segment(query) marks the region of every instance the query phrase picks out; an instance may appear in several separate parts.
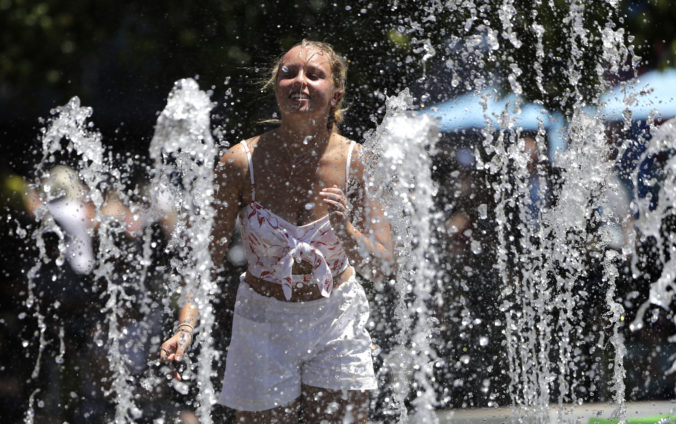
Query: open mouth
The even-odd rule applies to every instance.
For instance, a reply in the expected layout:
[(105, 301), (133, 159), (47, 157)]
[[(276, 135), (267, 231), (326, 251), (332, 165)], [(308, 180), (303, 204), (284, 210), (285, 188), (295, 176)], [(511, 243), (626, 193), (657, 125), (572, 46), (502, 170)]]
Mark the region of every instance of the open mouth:
[(293, 94), (289, 97), (293, 100), (308, 100), (309, 98), (309, 96), (305, 94), (297, 93), (298, 94)]

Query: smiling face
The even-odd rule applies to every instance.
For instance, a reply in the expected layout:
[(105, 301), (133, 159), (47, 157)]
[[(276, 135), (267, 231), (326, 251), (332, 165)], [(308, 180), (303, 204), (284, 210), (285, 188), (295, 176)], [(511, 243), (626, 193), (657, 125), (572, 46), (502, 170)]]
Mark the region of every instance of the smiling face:
[(304, 116), (316, 120), (327, 120), (331, 109), (340, 98), (342, 93), (335, 89), (330, 60), (324, 52), (311, 46), (299, 45), (288, 51), (283, 57), (280, 63), (275, 84), (275, 95), (283, 118)]

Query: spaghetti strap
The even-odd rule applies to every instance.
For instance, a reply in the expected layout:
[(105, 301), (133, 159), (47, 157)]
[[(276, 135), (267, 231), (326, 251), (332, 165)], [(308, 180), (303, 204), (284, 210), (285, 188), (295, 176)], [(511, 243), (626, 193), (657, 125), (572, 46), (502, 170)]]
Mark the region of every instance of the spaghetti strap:
[(345, 182), (345, 189), (347, 193), (347, 191), (348, 185), (350, 172), (352, 152), (356, 143), (354, 140), (352, 140), (349, 147), (346, 161)]
[(242, 141), (241, 143), (247, 155), (249, 167), (250, 179), (251, 185), (252, 201), (255, 201), (255, 189), (254, 174), (252, 158), (251, 152), (246, 142), (247, 141)]

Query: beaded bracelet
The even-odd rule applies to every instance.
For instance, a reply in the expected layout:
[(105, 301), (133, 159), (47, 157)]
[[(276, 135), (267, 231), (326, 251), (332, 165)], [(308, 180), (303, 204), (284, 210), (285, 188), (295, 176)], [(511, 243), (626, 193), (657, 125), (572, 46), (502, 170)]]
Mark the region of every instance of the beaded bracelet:
[[(177, 327), (177, 331), (182, 331), (192, 333), (194, 332), (194, 328), (191, 324), (184, 322), (185, 323), (180, 323)], [(183, 329), (183, 327), (188, 327), (191, 329), (188, 331)]]

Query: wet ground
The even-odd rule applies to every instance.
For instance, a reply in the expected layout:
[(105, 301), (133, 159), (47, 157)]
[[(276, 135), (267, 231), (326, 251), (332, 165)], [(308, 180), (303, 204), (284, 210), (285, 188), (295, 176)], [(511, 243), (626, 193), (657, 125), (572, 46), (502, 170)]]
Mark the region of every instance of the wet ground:
[[(480, 408), (482, 409), (446, 411), (439, 413), (439, 419), (441, 424), (451, 423), (456, 424), (489, 424), (510, 423), (514, 415), (511, 408)], [(593, 423), (592, 419), (607, 419), (612, 416), (616, 406), (605, 404), (590, 404), (586, 405), (573, 407), (569, 405), (565, 406), (563, 419), (559, 421), (559, 409), (555, 406), (550, 409), (550, 423), (564, 422), (569, 423)], [(626, 423), (639, 422), (640, 418), (659, 416), (663, 414), (676, 414), (676, 400), (671, 401), (639, 402), (627, 403)], [(658, 418), (651, 421), (640, 420), (641, 423), (658, 422)], [(598, 420), (602, 423), (608, 422)], [(670, 423), (675, 421), (665, 421)]]

